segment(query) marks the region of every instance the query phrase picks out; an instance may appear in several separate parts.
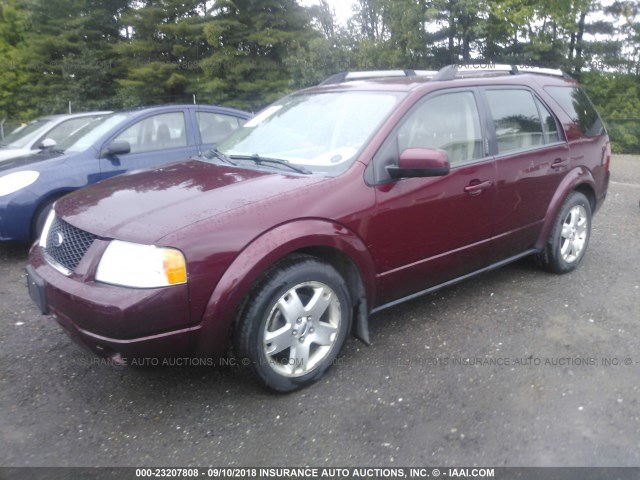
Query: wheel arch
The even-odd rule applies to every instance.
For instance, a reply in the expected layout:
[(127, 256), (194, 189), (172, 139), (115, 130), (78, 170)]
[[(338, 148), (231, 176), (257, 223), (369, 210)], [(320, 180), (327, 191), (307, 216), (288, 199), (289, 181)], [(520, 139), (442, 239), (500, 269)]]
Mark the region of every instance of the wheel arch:
[(353, 260), (353, 259), (340, 250), (333, 247), (319, 246), (314, 246), (305, 248), (291, 254), (299, 253), (312, 256), (324, 261), (331, 265), (342, 277), (347, 285), (353, 306), (354, 306), (353, 317), (352, 333), (366, 344), (370, 344), (368, 329), (368, 319), (369, 307), (372, 303), (366, 299), (371, 299), (374, 291), (371, 287), (367, 293), (363, 280), (363, 274)]
[(206, 355), (223, 353), (231, 333), (231, 329), (247, 295), (270, 267), (283, 259), (292, 255), (301, 254), (313, 256), (332, 265), (343, 277), (348, 286), (356, 310), (354, 314), (354, 333), (368, 344), (367, 318), (368, 314), (368, 305), (372, 304), (375, 287), (375, 272), (372, 258), (363, 241), (353, 231), (338, 223), (317, 219), (306, 219), (283, 224), (265, 233), (251, 242), (234, 260), (219, 280), (209, 299), (203, 315), (195, 348), (197, 354)]
[(589, 201), (592, 212), (594, 212), (597, 204), (595, 181), (590, 171), (583, 167), (579, 167), (570, 171), (564, 178), (556, 190), (553, 196), (546, 213), (544, 223), (539, 236), (534, 246), (535, 249), (543, 250), (549, 238), (557, 215), (565, 200), (571, 192), (577, 191), (585, 195)]
[(595, 212), (597, 203), (595, 190), (594, 187), (586, 183), (581, 183), (574, 188), (574, 190), (583, 194), (589, 201), (591, 212)]

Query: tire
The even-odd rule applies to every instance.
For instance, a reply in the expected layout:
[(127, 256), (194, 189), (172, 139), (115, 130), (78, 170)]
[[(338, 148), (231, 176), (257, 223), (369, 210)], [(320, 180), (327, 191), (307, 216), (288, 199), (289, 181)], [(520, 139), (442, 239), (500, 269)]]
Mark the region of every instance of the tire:
[(32, 231), (32, 241), (39, 239), (41, 233), (44, 227), (47, 218), (54, 204), (57, 199), (54, 199), (47, 202), (40, 207), (34, 217)]
[(351, 326), (353, 308), (345, 282), (333, 267), (309, 256), (295, 256), (280, 262), (266, 273), (249, 295), (240, 315), (234, 338), (234, 351), (244, 365), (248, 363), (257, 379), (267, 388), (280, 392), (289, 392), (309, 385), (319, 380), (333, 363), (344, 343)]
[(574, 191), (568, 196), (560, 209), (555, 221), (546, 249), (540, 257), (540, 263), (548, 270), (554, 273), (563, 274), (575, 270), (585, 255), (590, 237), (592, 217), (591, 206), (586, 196), (579, 192)]

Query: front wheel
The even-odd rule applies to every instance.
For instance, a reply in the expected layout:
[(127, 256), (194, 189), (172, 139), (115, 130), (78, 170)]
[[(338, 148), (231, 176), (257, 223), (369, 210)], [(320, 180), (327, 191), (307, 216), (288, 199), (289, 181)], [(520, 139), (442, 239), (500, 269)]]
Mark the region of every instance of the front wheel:
[(313, 257), (300, 256), (282, 261), (267, 274), (252, 291), (242, 312), (234, 340), (236, 353), (242, 358), (243, 364), (248, 359), (255, 375), (267, 387), (280, 392), (286, 392), (301, 388), (317, 381), (334, 362), (344, 343), (350, 328), (352, 316), (352, 306), (345, 282), (335, 269)]
[(544, 256), (541, 260), (543, 265), (549, 270), (555, 273), (566, 273), (572, 271), (578, 266), (586, 251), (590, 237), (592, 214), (590, 204), (586, 196), (579, 192), (574, 191), (567, 198), (561, 208), (555, 221)]

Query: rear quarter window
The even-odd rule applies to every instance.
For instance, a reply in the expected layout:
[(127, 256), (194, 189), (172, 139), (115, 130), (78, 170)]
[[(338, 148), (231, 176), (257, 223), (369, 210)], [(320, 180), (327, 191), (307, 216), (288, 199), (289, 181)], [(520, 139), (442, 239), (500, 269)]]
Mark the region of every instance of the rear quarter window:
[(597, 112), (589, 99), (582, 89), (575, 87), (551, 86), (544, 88), (575, 123), (585, 136), (590, 137), (595, 137), (605, 133), (604, 125)]

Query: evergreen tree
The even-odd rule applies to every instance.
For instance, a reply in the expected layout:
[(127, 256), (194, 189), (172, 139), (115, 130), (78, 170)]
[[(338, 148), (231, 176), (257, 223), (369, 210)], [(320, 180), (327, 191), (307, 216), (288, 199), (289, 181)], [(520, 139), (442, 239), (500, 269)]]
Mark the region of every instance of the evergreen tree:
[(200, 83), (203, 93), (212, 101), (247, 108), (257, 108), (290, 91), (297, 81), (290, 76), (286, 61), (291, 54), (317, 36), (317, 32), (312, 29), (310, 15), (294, 0), (217, 0), (213, 6), (212, 15), (207, 18), (205, 34), (212, 51), (204, 63), (205, 79)]
[(125, 68), (117, 83), (121, 87), (120, 94), (127, 98), (126, 103), (141, 104), (168, 103), (178, 101), (185, 101), (196, 91), (201, 72), (200, 60), (207, 55), (209, 48), (204, 35), (203, 26), (205, 21), (206, 3), (200, 0), (145, 0), (129, 10), (122, 20), (126, 26), (127, 38), (115, 47), (121, 61)]
[(27, 82), (20, 93), (37, 99), (37, 108), (44, 113), (65, 112), (69, 103), (89, 107), (102, 103), (114, 93), (115, 59), (111, 48), (119, 39), (118, 15), (127, 5), (127, 0), (28, 0), (29, 22), (20, 55), (22, 61), (28, 68)]
[(22, 60), (21, 53), (24, 46), (24, 38), (27, 26), (27, 11), (17, 0), (0, 0), (0, 122), (4, 119), (10, 118), (17, 119), (27, 119), (35, 113), (29, 104), (28, 98), (20, 98), (18, 93), (27, 82), (27, 69)]

